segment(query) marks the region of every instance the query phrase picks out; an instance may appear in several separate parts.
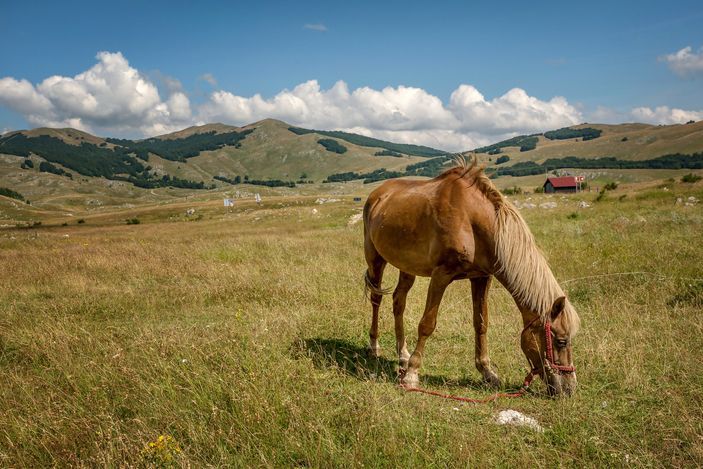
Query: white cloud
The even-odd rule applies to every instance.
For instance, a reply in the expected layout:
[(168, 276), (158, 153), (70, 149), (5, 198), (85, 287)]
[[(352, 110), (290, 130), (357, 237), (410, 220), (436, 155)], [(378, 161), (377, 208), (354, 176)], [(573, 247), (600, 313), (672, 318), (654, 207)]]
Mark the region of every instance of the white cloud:
[(548, 101), (542, 101), (534, 97), (529, 96), (525, 91), (519, 88), (513, 88), (504, 95), (489, 101), (474, 87), (469, 85), (461, 85), (452, 94), (450, 98), (449, 107), (461, 122), (461, 130), (472, 130), (492, 134), (539, 132), (548, 129), (552, 129), (576, 124), (582, 121), (582, 114), (563, 97), (555, 97)]
[(49, 113), (52, 106), (49, 100), (44, 96), (37, 92), (32, 84), (26, 80), (16, 80), (10, 77), (0, 78), (0, 102), (6, 106), (11, 108), (28, 117), (45, 115)]
[(217, 86), (217, 81), (213, 74), (209, 73), (205, 73), (199, 77), (199, 79), (208, 83), (212, 86)]
[(328, 90), (321, 89), (316, 79), (301, 84), (291, 90), (285, 90), (267, 100), (258, 94), (247, 98), (223, 90), (212, 93), (208, 102), (201, 107), (199, 117), (202, 122), (221, 121), (241, 125), (269, 117), (280, 119), (294, 125), (322, 129), (339, 129), (394, 141), (428, 145), (450, 150), (463, 150), (522, 133), (538, 132), (582, 122), (582, 114), (564, 98), (556, 97), (546, 102), (530, 96), (524, 90), (516, 88), (493, 100), (487, 100), (471, 85), (461, 85), (451, 96), (449, 105), (445, 105), (439, 98), (420, 88), (401, 86), (384, 88), (380, 90), (364, 87), (350, 91), (346, 83), (340, 81)]
[[(328, 89), (322, 89), (316, 80), (311, 80), (267, 98), (257, 94), (246, 98), (221, 89), (213, 91), (207, 100), (195, 109), (177, 80), (161, 76), (156, 78), (165, 82), (169, 97), (163, 101), (155, 84), (131, 66), (121, 53), (100, 52), (97, 56), (98, 62), (88, 70), (73, 77), (53, 76), (36, 85), (9, 77), (0, 79), (0, 103), (22, 114), (33, 125), (54, 126), (70, 126), (89, 131), (101, 131), (107, 134), (148, 136), (176, 130), (197, 122), (220, 122), (242, 125), (266, 118), (276, 118), (298, 126), (320, 129), (339, 129), (394, 141), (427, 145), (449, 150), (464, 150), (522, 133), (541, 131), (581, 122), (581, 113), (560, 96), (545, 102), (529, 95), (524, 90), (516, 88), (499, 97), (488, 100), (472, 85), (461, 85), (452, 94), (448, 104), (421, 88), (404, 86), (388, 87), (378, 90), (366, 86), (351, 90), (345, 82), (339, 81)], [(204, 74), (200, 78), (214, 85), (216, 81), (211, 74)]]
[(703, 75), (703, 45), (696, 54), (693, 50), (691, 46), (687, 46), (677, 52), (660, 57), (661, 61), (666, 62), (670, 69), (679, 75), (684, 77), (698, 75)]
[(665, 124), (665, 125), (686, 123), (691, 120), (697, 121), (703, 119), (703, 111), (693, 111), (674, 108), (670, 108), (666, 106), (660, 106), (653, 109), (648, 107), (639, 107), (632, 110), (631, 114), (636, 121), (654, 124)]
[(306, 24), (302, 27), (305, 29), (321, 32), (327, 32), (328, 28), (323, 24), (319, 23), (314, 23), (316, 24)]
[(121, 53), (99, 52), (96, 57), (99, 61), (88, 70), (73, 77), (51, 76), (35, 86), (25, 80), (16, 80), (10, 77), (0, 78), (0, 103), (24, 115), (31, 124), (52, 127), (69, 126), (90, 131), (104, 131), (122, 134), (148, 134), (155, 131), (175, 130), (191, 120), (188, 97), (181, 92), (174, 92), (166, 102), (162, 101), (156, 86), (131, 66)]
[[(327, 130), (338, 129), (392, 141), (425, 145), (453, 151), (470, 149), (524, 133), (535, 133), (580, 123), (585, 120), (582, 111), (562, 96), (543, 101), (519, 88), (511, 89), (501, 96), (487, 98), (471, 84), (460, 84), (447, 102), (421, 88), (402, 86), (380, 88), (362, 87), (351, 90), (343, 80), (324, 90), (316, 80), (307, 81), (268, 98), (260, 95), (243, 96), (221, 89), (212, 91), (205, 102), (194, 107), (177, 80), (161, 76), (154, 79), (165, 84), (165, 99), (154, 82), (131, 66), (121, 53), (100, 52), (97, 56), (97, 63), (88, 70), (73, 77), (52, 76), (35, 85), (26, 80), (9, 77), (0, 78), (0, 105), (21, 113), (34, 126), (72, 127), (113, 136), (150, 136), (181, 129), (195, 123), (220, 122), (242, 126), (265, 118), (276, 118), (297, 126)], [(623, 112), (600, 107), (588, 115), (589, 121), (597, 122), (630, 119), (655, 123), (677, 123), (703, 119), (703, 111), (690, 111), (662, 106), (654, 109), (643, 107)], [(211, 73), (199, 78), (217, 84)]]

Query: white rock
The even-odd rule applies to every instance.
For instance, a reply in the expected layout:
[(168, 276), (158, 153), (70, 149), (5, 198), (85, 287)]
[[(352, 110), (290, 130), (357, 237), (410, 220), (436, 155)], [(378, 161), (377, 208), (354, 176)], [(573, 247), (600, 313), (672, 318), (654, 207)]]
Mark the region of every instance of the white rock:
[(539, 204), (539, 208), (546, 209), (550, 209), (558, 207), (556, 202), (544, 202), (546, 203)]
[(522, 205), (522, 208), (531, 209), (536, 208), (536, 205), (532, 203), (526, 203)]
[(315, 201), (316, 204), (320, 204), (337, 202), (341, 199), (329, 198), (317, 198)]
[(362, 213), (358, 213), (351, 216), (348, 221), (348, 226), (351, 226), (356, 224), (362, 220), (363, 215)]
[(589, 205), (586, 201), (579, 201), (578, 206), (580, 208), (586, 208), (590, 207), (590, 203)]
[(691, 204), (695, 204), (699, 202), (699, 201), (700, 200), (693, 196), (689, 196), (691, 197), (688, 197), (687, 202)]
[(525, 415), (517, 411), (510, 409), (499, 412), (495, 417), (495, 423), (502, 425), (509, 425), (526, 427), (537, 432), (543, 432), (544, 430), (534, 418)]

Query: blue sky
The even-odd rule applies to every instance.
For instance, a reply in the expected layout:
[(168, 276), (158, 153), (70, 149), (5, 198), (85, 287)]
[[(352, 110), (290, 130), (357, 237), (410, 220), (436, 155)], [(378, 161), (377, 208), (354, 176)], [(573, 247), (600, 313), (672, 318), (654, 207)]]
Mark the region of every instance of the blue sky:
[[(699, 1), (641, 2), (206, 2), (22, 2), (3, 2), (3, 25), (0, 36), (0, 130), (69, 123), (100, 134), (142, 136), (214, 119), (240, 125), (248, 118), (277, 117), (298, 125), (348, 129), (382, 137), (455, 148), (486, 142), (524, 131), (543, 130), (580, 121), (672, 123), (685, 118), (703, 119), (703, 4)], [(97, 54), (103, 51), (122, 57), (111, 71), (94, 70), (94, 74), (133, 71), (158, 93), (140, 106), (121, 106), (135, 97), (125, 88), (141, 86), (139, 80), (116, 84), (104, 77), (116, 91), (111, 97), (97, 90), (95, 83), (72, 79), (102, 63)], [(92, 102), (90, 110), (69, 102), (76, 87)], [(41, 83), (53, 75), (71, 79), (60, 87)], [(330, 92), (338, 81), (344, 82), (347, 92)], [(299, 85), (312, 82), (318, 85), (295, 91)], [(506, 94), (515, 87), (525, 93)], [(262, 102), (251, 100), (258, 93)], [(565, 102), (552, 102), (562, 96)]]

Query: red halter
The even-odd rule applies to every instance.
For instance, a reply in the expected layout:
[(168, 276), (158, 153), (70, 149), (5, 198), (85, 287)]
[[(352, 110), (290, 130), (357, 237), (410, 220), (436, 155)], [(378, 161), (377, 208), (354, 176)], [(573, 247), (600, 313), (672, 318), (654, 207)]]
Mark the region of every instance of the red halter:
[[(546, 353), (546, 363), (552, 372), (556, 374), (575, 372), (575, 366), (561, 365), (557, 364), (554, 359), (552, 339), (551, 321), (547, 319), (544, 326), (545, 331)], [(523, 330), (524, 333), (539, 317), (537, 317), (527, 324)], [(533, 376), (538, 374), (537, 368), (533, 368), (528, 376), (531, 375)]]

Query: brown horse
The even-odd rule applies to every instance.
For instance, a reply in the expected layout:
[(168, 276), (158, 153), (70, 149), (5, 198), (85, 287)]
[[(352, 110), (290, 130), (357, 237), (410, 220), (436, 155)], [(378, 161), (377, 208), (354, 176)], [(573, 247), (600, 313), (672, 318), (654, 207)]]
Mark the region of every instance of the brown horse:
[[(372, 303), (372, 316), (369, 351), (378, 357), (378, 313), (382, 296), (390, 291), (380, 288), (385, 265), (389, 262), (400, 270), (398, 283), (393, 294), (393, 311), (395, 322), (396, 345), (401, 369), (406, 370), (401, 383), (416, 387), (426, 341), (435, 329), (438, 310), (445, 289), (453, 280), (466, 279), (471, 280), (475, 337), (475, 364), (484, 381), (494, 386), (500, 386), (500, 380), (490, 365), (487, 344), (488, 311), (487, 296), (493, 275), (511, 293), (522, 315), (524, 328), (521, 337), (521, 345), (534, 374), (541, 376), (551, 395), (570, 394), (576, 389), (576, 379), (572, 358), (572, 338), (579, 328), (579, 318), (558, 284), (523, 218), (493, 185), (474, 161), (469, 165), (461, 158), (458, 165), (433, 179), (423, 181), (398, 179), (387, 181), (370, 194), (364, 208), (364, 236), (365, 256), (368, 266), (365, 279)], [(416, 276), (431, 277), (424, 312), (419, 324), (417, 345), (412, 355), (408, 354), (403, 323), (406, 298)]]

